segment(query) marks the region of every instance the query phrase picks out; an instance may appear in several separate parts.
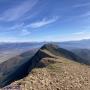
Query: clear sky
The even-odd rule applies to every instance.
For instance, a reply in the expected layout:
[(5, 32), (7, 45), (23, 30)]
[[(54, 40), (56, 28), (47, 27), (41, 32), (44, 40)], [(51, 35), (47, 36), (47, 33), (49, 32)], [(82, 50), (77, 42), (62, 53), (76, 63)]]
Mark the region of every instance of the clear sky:
[(65, 41), (72, 40), (89, 39), (90, 37), (90, 0), (0, 0), (0, 42), (14, 42), (35, 41)]

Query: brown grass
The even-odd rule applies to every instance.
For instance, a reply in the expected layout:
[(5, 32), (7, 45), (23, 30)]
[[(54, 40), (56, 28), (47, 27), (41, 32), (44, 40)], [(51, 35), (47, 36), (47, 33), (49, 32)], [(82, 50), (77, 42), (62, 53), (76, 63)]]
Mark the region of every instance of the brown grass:
[(46, 58), (47, 60), (49, 59), (55, 61), (57, 61), (57, 62), (53, 64), (49, 64), (47, 67), (43, 68), (37, 68), (33, 69), (31, 73), (28, 76), (21, 80), (15, 82), (12, 84), (17, 83), (21, 83), (22, 86), (24, 82), (25, 86), (24, 88), (23, 86), (23, 90), (90, 90), (90, 67), (85, 65), (82, 65), (76, 62), (72, 61), (69, 60), (62, 57), (61, 57), (57, 59), (53, 58), (50, 59), (51, 58)]

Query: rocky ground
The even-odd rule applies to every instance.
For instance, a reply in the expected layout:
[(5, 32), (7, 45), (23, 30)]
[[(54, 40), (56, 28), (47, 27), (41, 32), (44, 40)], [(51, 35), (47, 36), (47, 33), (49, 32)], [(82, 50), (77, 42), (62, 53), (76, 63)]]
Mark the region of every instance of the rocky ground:
[(54, 58), (45, 58), (44, 61), (46, 60), (46, 62), (49, 61), (56, 61), (55, 63), (51, 64), (50, 63), (47, 67), (41, 68), (37, 68), (33, 69), (31, 73), (26, 77), (25, 78), (20, 80), (13, 83), (12, 85), (15, 84), (19, 84), (22, 89), (23, 90), (90, 90), (90, 67), (85, 65), (82, 65), (73, 61), (67, 60), (64, 58), (52, 59)]

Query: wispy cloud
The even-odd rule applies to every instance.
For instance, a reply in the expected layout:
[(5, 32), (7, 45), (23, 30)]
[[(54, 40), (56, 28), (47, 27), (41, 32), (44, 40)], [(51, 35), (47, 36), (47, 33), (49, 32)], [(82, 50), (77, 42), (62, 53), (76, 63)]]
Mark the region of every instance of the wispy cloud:
[(54, 17), (49, 19), (45, 18), (40, 21), (34, 22), (26, 26), (26, 27), (37, 28), (42, 27), (55, 22), (57, 21), (59, 17)]
[[(68, 18), (67, 18), (64, 20), (62, 21), (70, 21), (77, 20), (78, 21), (83, 20), (87, 20), (89, 23), (90, 21), (89, 19), (88, 21), (88, 17), (90, 17), (90, 11), (88, 11), (74, 16), (72, 16)], [(86, 23), (88, 22), (84, 22)]]
[(31, 35), (30, 34), (32, 33), (26, 29), (23, 29), (21, 32), (21, 36)]
[(89, 6), (90, 4), (90, 2), (86, 3), (85, 3), (74, 5), (72, 6), (76, 8), (81, 7)]
[(60, 36), (62, 37), (64, 41), (76, 40), (89, 39), (90, 39), (90, 32), (87, 30), (82, 30), (84, 31), (75, 32), (69, 35), (66, 35), (66, 37), (64, 36)]
[(6, 27), (2, 26), (0, 26), (0, 30), (2, 30), (2, 32), (7, 32), (11, 31), (22, 30), (24, 27), (24, 23), (18, 23), (20, 24), (16, 24), (11, 26)]
[(15, 37), (5, 36), (7, 37), (0, 37), (0, 42), (17, 42), (19, 40)]
[(82, 30), (84, 31), (80, 31), (71, 33), (68, 34), (68, 33), (64, 35), (63, 33), (62, 35), (58, 33), (57, 35), (53, 35), (45, 36), (45, 40), (49, 41), (48, 40), (56, 41), (60, 42), (58, 41), (72, 41), (76, 40), (74, 41), (79, 40), (86, 39), (90, 39), (90, 31), (88, 30)]
[(79, 16), (81, 17), (86, 17), (90, 16), (90, 11), (89, 11), (85, 13), (81, 15)]
[(77, 34), (70, 34), (60, 35), (62, 34), (54, 35), (47, 35), (42, 37), (44, 38), (39, 38), (39, 41), (54, 41), (58, 42), (63, 41), (74, 41), (86, 39), (90, 39), (90, 32), (82, 33), (77, 32)]
[(74, 34), (61, 35), (54, 37), (50, 37), (53, 39), (51, 40), (60, 41), (74, 41), (75, 40), (76, 41), (77, 40), (90, 39), (90, 32), (83, 33), (79, 32), (81, 33), (78, 32)]
[(20, 23), (22, 24), (17, 24), (12, 26), (7, 29), (9, 30), (13, 30), (20, 29), (24, 27), (24, 23)]
[(23, 15), (29, 11), (37, 4), (38, 0), (28, 0), (24, 2), (17, 6), (7, 10), (1, 15), (0, 20), (9, 21), (13, 21), (18, 19), (23, 16)]
[(75, 35), (80, 35), (88, 33), (85, 31), (82, 31), (73, 33), (71, 34)]

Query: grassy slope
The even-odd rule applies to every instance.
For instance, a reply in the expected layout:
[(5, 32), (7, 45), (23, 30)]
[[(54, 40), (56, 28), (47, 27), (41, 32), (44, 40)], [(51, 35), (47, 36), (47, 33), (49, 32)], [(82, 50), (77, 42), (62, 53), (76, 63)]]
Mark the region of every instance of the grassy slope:
[[(22, 90), (90, 90), (90, 67), (85, 65), (80, 64), (76, 62), (70, 60), (63, 57), (59, 57), (52, 55), (51, 54), (50, 52), (46, 51), (45, 52), (52, 56), (56, 58), (51, 58), (47, 57), (42, 59), (41, 61), (45, 61), (42, 63), (46, 63), (46, 62), (50, 64), (46, 67), (41, 68), (37, 68), (33, 69), (31, 73), (26, 77), (25, 78), (20, 80), (13, 83), (11, 84), (20, 83), (22, 88), (24, 89)], [(55, 61), (55, 63), (50, 63), (50, 61), (53, 62), (51, 61)], [(24, 83), (25, 87), (23, 87), (23, 85)]]

